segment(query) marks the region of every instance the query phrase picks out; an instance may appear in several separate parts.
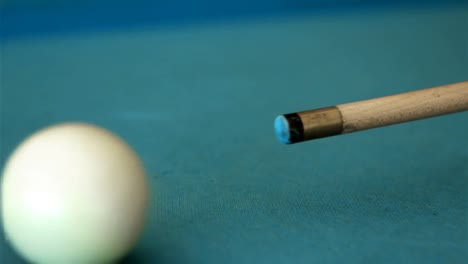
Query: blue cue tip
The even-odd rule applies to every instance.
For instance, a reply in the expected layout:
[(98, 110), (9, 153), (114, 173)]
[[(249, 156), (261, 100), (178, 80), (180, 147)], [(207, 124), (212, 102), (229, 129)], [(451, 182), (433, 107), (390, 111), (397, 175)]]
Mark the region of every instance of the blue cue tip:
[(274, 124), (276, 135), (279, 141), (284, 144), (289, 144), (291, 143), (290, 130), (289, 123), (287, 119), (282, 115), (279, 115), (275, 120)]

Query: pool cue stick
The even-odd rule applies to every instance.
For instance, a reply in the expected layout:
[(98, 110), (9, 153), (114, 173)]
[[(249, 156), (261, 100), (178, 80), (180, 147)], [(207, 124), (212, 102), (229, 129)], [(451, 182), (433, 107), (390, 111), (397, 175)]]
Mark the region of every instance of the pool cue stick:
[(278, 140), (285, 144), (291, 144), (321, 138), (361, 131), (386, 126), (464, 111), (468, 111), (468, 81), (462, 82), (414, 91), (377, 98), (344, 104), (278, 116), (275, 120), (275, 130)]

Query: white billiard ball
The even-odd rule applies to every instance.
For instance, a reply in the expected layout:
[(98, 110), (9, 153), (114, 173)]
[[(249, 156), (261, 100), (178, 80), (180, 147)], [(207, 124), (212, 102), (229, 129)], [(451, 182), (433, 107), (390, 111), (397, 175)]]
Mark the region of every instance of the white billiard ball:
[(79, 123), (65, 123), (46, 128), (32, 135), (19, 145), (6, 162), (2, 176), (1, 195), (3, 228), (8, 241), (17, 252), (27, 260), (34, 263), (108, 263), (116, 261), (127, 254), (134, 247), (142, 232), (146, 216), (148, 197), (148, 188), (142, 163), (138, 156), (127, 143), (109, 131), (89, 124)]

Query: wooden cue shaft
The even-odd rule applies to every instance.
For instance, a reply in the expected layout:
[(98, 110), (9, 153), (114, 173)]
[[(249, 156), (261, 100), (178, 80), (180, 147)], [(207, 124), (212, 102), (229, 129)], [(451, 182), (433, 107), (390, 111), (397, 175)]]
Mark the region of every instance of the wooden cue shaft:
[(468, 81), (393, 95), (317, 109), (284, 115), (282, 117), (289, 131), (287, 140), (281, 140), (289, 144), (320, 138), (355, 132), (380, 127), (427, 118), (449, 114), (468, 110)]

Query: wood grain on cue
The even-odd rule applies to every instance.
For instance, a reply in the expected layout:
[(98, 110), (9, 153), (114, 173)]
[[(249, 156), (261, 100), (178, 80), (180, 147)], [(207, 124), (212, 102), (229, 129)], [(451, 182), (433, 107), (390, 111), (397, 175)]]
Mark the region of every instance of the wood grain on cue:
[(306, 111), (282, 115), (276, 118), (275, 123), (275, 128), (278, 139), (282, 142), (288, 144), (326, 137), (349, 133), (411, 121), (454, 113), (468, 110), (468, 81), (457, 83), (377, 98)]

